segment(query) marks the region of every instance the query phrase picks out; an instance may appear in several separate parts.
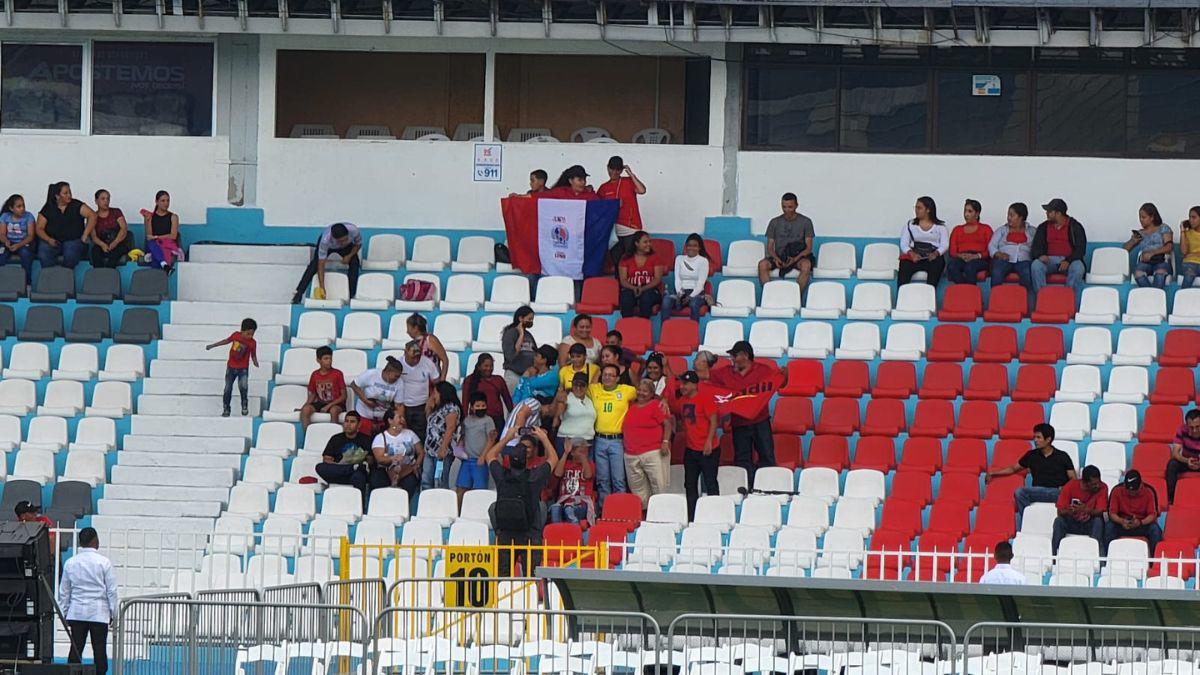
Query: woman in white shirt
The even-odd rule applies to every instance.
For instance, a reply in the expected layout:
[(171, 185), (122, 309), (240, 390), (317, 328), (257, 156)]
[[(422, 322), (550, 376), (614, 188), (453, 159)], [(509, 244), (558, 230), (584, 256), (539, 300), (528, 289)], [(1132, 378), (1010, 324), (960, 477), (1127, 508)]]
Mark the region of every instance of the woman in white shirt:
[(580, 439), (590, 441), (594, 438), (596, 414), (595, 407), (587, 394), (590, 380), (586, 373), (575, 373), (569, 390), (560, 390), (558, 395), (554, 423), (557, 430), (557, 448), (561, 453), (569, 453), (571, 439)]
[(694, 321), (699, 321), (700, 313), (703, 307), (711, 304), (710, 299), (704, 294), (705, 285), (709, 276), (711, 263), (704, 248), (703, 238), (698, 234), (692, 233), (686, 239), (683, 250), (683, 254), (676, 256), (673, 281), (673, 293), (663, 298), (660, 317), (664, 321), (670, 318), (675, 309), (687, 306), (690, 310), (690, 318)]
[(420, 472), (423, 462), (425, 450), (420, 438), (406, 426), (403, 406), (393, 406), (384, 413), (383, 420), (384, 427), (373, 439), (372, 450), (378, 466), (386, 469), (392, 486), (405, 489), (414, 500), (420, 489)]
[(558, 349), (559, 353), (558, 365), (565, 366), (570, 362), (569, 351), (574, 344), (582, 344), (586, 351), (587, 363), (596, 364), (599, 359), (599, 353), (604, 344), (592, 334), (593, 320), (591, 316), (585, 313), (576, 315), (572, 321), (569, 334), (560, 344)]
[(945, 267), (945, 255), (949, 247), (949, 232), (942, 220), (938, 219), (934, 200), (926, 195), (918, 198), (914, 207), (914, 218), (907, 222), (902, 231), (900, 241), (901, 257), (899, 263), (898, 284), (902, 285), (910, 282), (914, 274), (919, 271), (926, 272), (928, 284), (936, 287), (939, 283)]

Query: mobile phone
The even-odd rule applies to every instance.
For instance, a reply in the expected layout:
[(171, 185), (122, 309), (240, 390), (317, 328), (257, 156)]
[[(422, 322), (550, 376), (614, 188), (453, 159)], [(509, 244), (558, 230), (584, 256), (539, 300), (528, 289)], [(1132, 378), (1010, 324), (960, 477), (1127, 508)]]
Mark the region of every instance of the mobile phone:
[(1136, 229), (1130, 231), (1135, 238), (1141, 238), (1142, 236), (1141, 231)]
[(1081, 500), (1077, 499), (1078, 498), (1073, 498), (1071, 501), (1071, 506), (1079, 506), (1082, 504)]

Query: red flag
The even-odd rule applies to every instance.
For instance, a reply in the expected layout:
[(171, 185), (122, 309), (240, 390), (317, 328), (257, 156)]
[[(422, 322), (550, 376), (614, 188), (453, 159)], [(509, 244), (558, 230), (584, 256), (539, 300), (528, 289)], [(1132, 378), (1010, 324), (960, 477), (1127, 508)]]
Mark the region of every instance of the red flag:
[(538, 235), (537, 199), (522, 197), (501, 198), (502, 215), (505, 226), (511, 264), (517, 269), (527, 274), (540, 274), (542, 270), (539, 252)]
[(729, 390), (709, 385), (717, 404), (718, 414), (723, 418), (728, 416), (751, 420), (761, 415), (764, 410), (768, 407), (773, 396), (782, 386), (784, 379), (784, 372), (777, 371), (764, 384), (763, 390), (756, 393), (737, 394)]

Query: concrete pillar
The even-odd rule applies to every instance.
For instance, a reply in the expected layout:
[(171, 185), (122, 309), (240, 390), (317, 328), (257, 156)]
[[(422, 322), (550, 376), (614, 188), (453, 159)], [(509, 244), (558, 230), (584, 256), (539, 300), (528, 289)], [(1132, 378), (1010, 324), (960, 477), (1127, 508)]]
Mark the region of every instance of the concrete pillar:
[(257, 35), (220, 35), (217, 44), (218, 71), (217, 88), (217, 136), (228, 136), (229, 147), (228, 187), (227, 202), (237, 206), (255, 204), (259, 111), (259, 39)]
[(722, 215), (736, 215), (738, 208), (738, 156), (742, 134), (742, 122), (743, 72), (741, 68), (742, 48), (740, 44), (729, 44), (725, 46), (724, 61), (711, 60), (712, 75), (710, 91), (710, 145), (721, 145), (723, 152), (723, 184)]
[(498, 139), (493, 139), (495, 123), (495, 100), (496, 54), (493, 50), (485, 53), (485, 81), (483, 121), (483, 140), (487, 143)]

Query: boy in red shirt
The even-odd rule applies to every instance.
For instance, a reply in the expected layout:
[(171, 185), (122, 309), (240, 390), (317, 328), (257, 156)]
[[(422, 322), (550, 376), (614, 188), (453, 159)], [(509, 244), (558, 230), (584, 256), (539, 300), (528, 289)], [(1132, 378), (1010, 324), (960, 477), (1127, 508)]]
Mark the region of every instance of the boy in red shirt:
[(248, 374), (250, 361), (257, 368), (256, 342), (253, 337), (257, 328), (256, 322), (251, 318), (246, 318), (241, 323), (240, 330), (233, 333), (226, 339), (207, 345), (205, 350), (210, 350), (227, 344), (231, 345), (226, 367), (225, 384), (222, 401), (223, 405), (222, 417), (229, 417), (233, 382), (237, 380), (241, 401), (241, 415), (248, 416)]
[(333, 422), (338, 422), (338, 417), (345, 405), (346, 397), (346, 387), (343, 372), (332, 367), (332, 349), (326, 345), (317, 349), (315, 354), (318, 367), (311, 375), (307, 388), (307, 398), (300, 415), (302, 429), (306, 430), (310, 423), (312, 415), (316, 412), (329, 414)]
[(685, 435), (686, 447), (684, 454), (684, 483), (687, 502), (689, 523), (693, 518), (696, 504), (699, 498), (699, 480), (703, 480), (704, 492), (711, 496), (720, 494), (717, 478), (719, 455), (719, 448), (716, 437), (717, 423), (717, 407), (712, 394), (699, 392), (699, 376), (693, 371), (688, 371), (679, 376), (679, 396), (673, 400), (672, 409), (676, 411)]
[(1144, 485), (1139, 471), (1132, 469), (1126, 472), (1123, 482), (1112, 490), (1108, 505), (1109, 521), (1106, 527), (1106, 537), (1108, 545), (1119, 538), (1140, 537), (1147, 539), (1149, 555), (1154, 556), (1158, 544), (1162, 539), (1162, 531), (1157, 522), (1159, 514), (1158, 498), (1153, 488)]
[(599, 186), (596, 192), (599, 199), (616, 199), (620, 201), (615, 227), (618, 241), (610, 253), (614, 266), (619, 264), (621, 259), (632, 252), (632, 237), (643, 229), (637, 197), (646, 193), (646, 187), (625, 163), (620, 156), (612, 156), (607, 164), (608, 181)]

